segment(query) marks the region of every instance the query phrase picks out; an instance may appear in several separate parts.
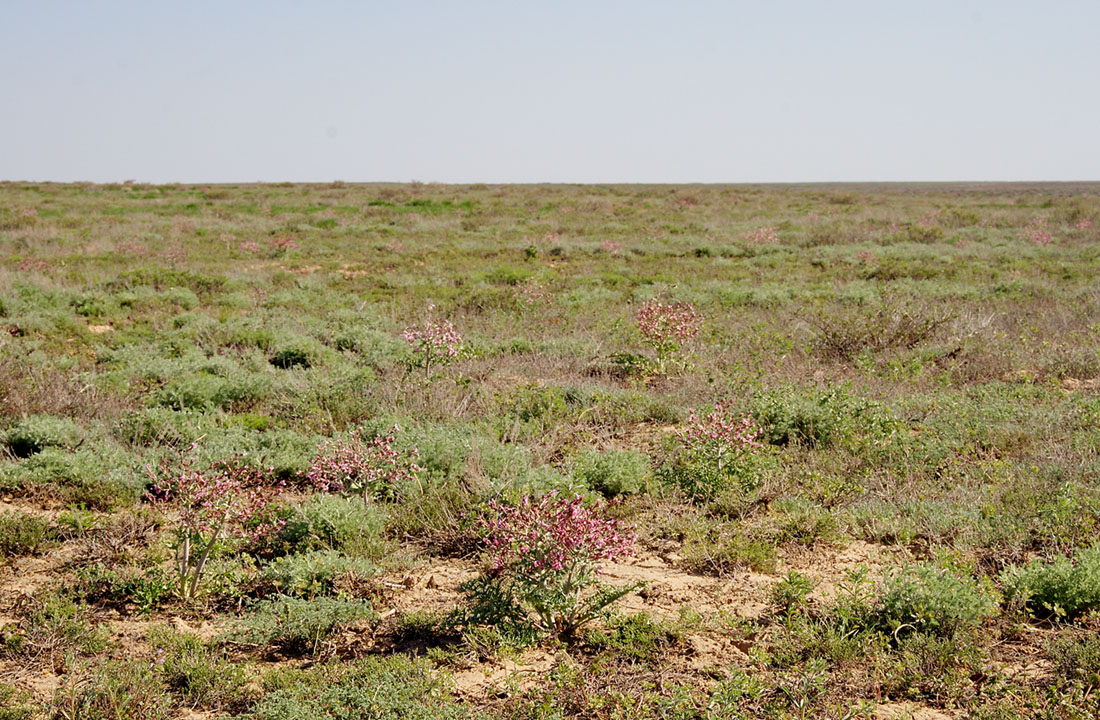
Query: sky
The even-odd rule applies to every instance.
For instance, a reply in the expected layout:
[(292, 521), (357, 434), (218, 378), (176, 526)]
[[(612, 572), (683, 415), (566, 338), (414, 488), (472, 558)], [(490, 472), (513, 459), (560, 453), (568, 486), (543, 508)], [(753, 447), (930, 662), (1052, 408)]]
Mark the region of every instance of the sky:
[(361, 181), (611, 183), (1023, 180), (1100, 180), (1100, 0), (942, 0), (570, 1), (370, 2), (247, 0), (164, 2), (0, 0), (0, 180), (138, 182)]

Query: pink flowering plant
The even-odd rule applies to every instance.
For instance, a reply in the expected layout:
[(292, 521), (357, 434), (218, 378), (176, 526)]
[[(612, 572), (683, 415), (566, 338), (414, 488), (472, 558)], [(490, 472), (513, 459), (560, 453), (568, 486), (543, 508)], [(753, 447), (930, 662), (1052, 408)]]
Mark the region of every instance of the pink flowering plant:
[(659, 374), (664, 374), (669, 361), (676, 359), (685, 345), (696, 337), (701, 329), (702, 315), (698, 313), (692, 304), (684, 302), (664, 303), (658, 298), (653, 298), (644, 303), (637, 311), (635, 316), (638, 329), (646, 343), (655, 349), (657, 357), (656, 369)]
[(235, 540), (248, 540), (255, 542), (276, 532), (283, 522), (276, 519), (273, 511), (283, 489), (283, 482), (271, 482), (272, 469), (258, 469), (245, 464), (240, 454), (228, 461), (214, 462), (201, 469), (197, 468), (193, 457), (190, 453), (180, 459), (177, 468), (162, 462), (159, 472), (149, 468), (152, 484), (150, 498), (172, 513), (176, 519), (173, 529), (177, 591), (185, 601), (197, 597), (203, 573), (212, 554)]
[(426, 377), (430, 374), (432, 364), (444, 364), (457, 358), (462, 347), (463, 338), (450, 321), (434, 318), (435, 304), (428, 306), (427, 316), (422, 323), (405, 328), (400, 337), (408, 343), (412, 351), (415, 365), (424, 367)]
[(719, 493), (732, 484), (740, 485), (742, 490), (750, 489), (755, 482), (753, 475), (756, 461), (767, 447), (759, 439), (762, 432), (750, 415), (738, 413), (731, 401), (717, 401), (711, 410), (704, 412), (691, 411), (687, 423), (675, 433), (678, 453), (675, 462), (665, 469), (691, 497), (709, 498)]
[(779, 243), (780, 239), (776, 230), (774, 227), (761, 227), (752, 230), (745, 235), (746, 242), (755, 245), (769, 245)]
[(415, 447), (403, 451), (394, 447), (400, 427), (395, 424), (387, 434), (375, 434), (372, 439), (368, 439), (366, 431), (360, 427), (353, 430), (346, 439), (326, 440), (319, 447), (308, 472), (308, 478), (318, 490), (328, 492), (361, 494), (366, 507), (373, 497), (389, 500), (396, 498), (401, 485), (417, 478), (421, 469), (415, 462), (419, 455)]
[(610, 516), (608, 504), (602, 501), (590, 503), (580, 496), (563, 496), (551, 491), (537, 499), (527, 496), (514, 505), (492, 501), (476, 521), (488, 554), (489, 569), (479, 578), (463, 587), (472, 602), (472, 609), (466, 613), (467, 622), (478, 624), (509, 624), (533, 628), (535, 632), (559, 638), (572, 636), (578, 628), (601, 614), (607, 607), (640, 585), (612, 586), (600, 582), (601, 564), (634, 554), (636, 538), (633, 528)]

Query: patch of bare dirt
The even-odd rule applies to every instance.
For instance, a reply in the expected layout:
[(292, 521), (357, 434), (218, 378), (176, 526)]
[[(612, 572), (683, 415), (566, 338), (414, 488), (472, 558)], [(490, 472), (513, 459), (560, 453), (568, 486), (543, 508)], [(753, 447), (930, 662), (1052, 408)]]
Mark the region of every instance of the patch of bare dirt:
[(509, 695), (534, 687), (555, 665), (558, 660), (554, 654), (542, 649), (532, 649), (514, 658), (500, 659), (481, 664), (476, 667), (455, 672), (451, 677), (455, 692), (459, 697), (471, 700), (481, 700), (496, 696)]
[(840, 587), (846, 580), (848, 573), (861, 566), (868, 568), (870, 580), (878, 580), (885, 568), (896, 565), (904, 561), (907, 551), (903, 548), (889, 547), (857, 540), (842, 548), (815, 547), (787, 553), (778, 562), (777, 574), (781, 576), (793, 570), (805, 575), (816, 584), (810, 596), (810, 600), (824, 603), (832, 601), (840, 591)]
[(620, 600), (618, 607), (629, 612), (643, 611), (669, 619), (678, 617), (684, 607), (705, 615), (711, 615), (721, 612), (741, 617), (756, 618), (766, 611), (767, 588), (776, 580), (772, 577), (746, 570), (724, 578), (707, 577), (682, 571), (663, 558), (652, 555), (632, 558), (620, 563), (611, 563), (604, 566), (603, 575), (608, 582), (618, 585), (641, 582), (644, 586)]
[(912, 703), (903, 702), (899, 703), (888, 703), (880, 705), (876, 708), (874, 717), (880, 720), (953, 720), (962, 716), (950, 714), (945, 711), (926, 707)]

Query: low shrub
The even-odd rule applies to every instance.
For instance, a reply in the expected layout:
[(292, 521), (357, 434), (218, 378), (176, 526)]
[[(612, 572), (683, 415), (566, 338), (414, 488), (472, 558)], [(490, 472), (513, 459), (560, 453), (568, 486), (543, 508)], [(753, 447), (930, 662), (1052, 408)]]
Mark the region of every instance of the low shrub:
[(761, 431), (761, 440), (776, 446), (799, 444), (821, 449), (836, 443), (852, 448), (861, 440), (883, 439), (898, 429), (898, 424), (886, 408), (875, 402), (853, 395), (842, 386), (824, 390), (790, 387), (770, 390), (756, 396), (752, 414)]
[(301, 504), (285, 509), (281, 515), (282, 525), (277, 534), (267, 541), (274, 554), (285, 555), (316, 550), (333, 550), (374, 560), (381, 560), (389, 545), (382, 536), (388, 516), (381, 507), (373, 504), (366, 509), (358, 499), (317, 493)]
[(150, 667), (148, 662), (106, 660), (95, 664), (92, 671), (74, 677), (55, 692), (51, 709), (51, 718), (58, 720), (165, 720), (173, 714), (173, 701), (162, 680)]
[(649, 461), (642, 453), (630, 450), (612, 450), (608, 451), (584, 450), (573, 459), (573, 475), (588, 487), (598, 491), (607, 497), (613, 497), (641, 492), (650, 473)]
[(368, 560), (349, 556), (330, 550), (320, 550), (298, 555), (289, 555), (271, 562), (261, 572), (260, 579), (281, 594), (296, 597), (311, 598), (335, 594), (343, 586), (371, 578), (378, 573), (378, 567)]
[(21, 418), (6, 432), (4, 442), (15, 457), (25, 458), (40, 452), (49, 447), (72, 449), (79, 445), (83, 437), (82, 429), (69, 419), (43, 415), (37, 415)]
[(1059, 634), (1048, 643), (1045, 650), (1053, 665), (1054, 674), (1060, 678), (1081, 681), (1091, 688), (1100, 688), (1100, 636), (1093, 632), (1070, 632)]
[(1030, 612), (1038, 616), (1072, 620), (1084, 613), (1100, 607), (1100, 545), (1087, 549), (1079, 549), (1072, 558), (1062, 556), (1049, 561), (1037, 559), (1022, 567), (1009, 567), (1002, 575), (1006, 599), (1021, 601)]
[(260, 720), (452, 720), (472, 716), (469, 712), (452, 701), (430, 662), (398, 655), (390, 657), (370, 657), (350, 662), (333, 662), (303, 670), (289, 669), (276, 671), (264, 677), (266, 694), (245, 717)]
[(31, 703), (32, 699), (30, 693), (18, 689), (5, 683), (0, 683), (0, 720), (33, 720), (40, 715)]
[(610, 650), (621, 656), (632, 660), (655, 661), (671, 646), (682, 640), (682, 634), (678, 629), (652, 617), (646, 611), (623, 617), (612, 618), (604, 628), (586, 630), (584, 640), (587, 645), (599, 650)]
[(308, 654), (315, 657), (324, 653), (329, 639), (335, 634), (360, 622), (373, 620), (377, 617), (370, 602), (358, 599), (317, 597), (310, 600), (286, 596), (279, 596), (254, 603), (249, 613), (236, 622), (234, 630), (225, 637), (227, 641), (236, 644), (260, 648), (272, 648), (290, 655)]
[(973, 628), (996, 612), (997, 601), (989, 587), (972, 579), (961, 577), (948, 569), (926, 564), (908, 566), (886, 577), (879, 618), (887, 630), (897, 633), (903, 628), (922, 633), (938, 635), (952, 635), (959, 631)]
[(28, 514), (20, 512), (5, 512), (0, 515), (0, 560), (16, 556), (36, 554), (42, 546), (56, 539), (57, 535), (47, 520)]
[(228, 659), (224, 653), (210, 647), (197, 636), (179, 632), (166, 627), (157, 627), (150, 630), (148, 640), (155, 652), (153, 668), (169, 689), (187, 705), (220, 710), (244, 710), (248, 702), (248, 694), (245, 687), (249, 677), (245, 667)]

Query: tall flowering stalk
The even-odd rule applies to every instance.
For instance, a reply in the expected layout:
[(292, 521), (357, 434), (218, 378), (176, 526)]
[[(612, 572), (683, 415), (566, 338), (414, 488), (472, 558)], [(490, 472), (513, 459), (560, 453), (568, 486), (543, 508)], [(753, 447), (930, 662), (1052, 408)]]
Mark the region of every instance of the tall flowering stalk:
[(713, 409), (700, 416), (694, 409), (690, 413), (685, 427), (677, 431), (676, 435), (684, 449), (713, 459), (719, 471), (723, 470), (729, 463), (749, 454), (755, 453), (764, 447), (758, 439), (761, 432), (749, 415), (740, 416), (734, 412), (732, 401), (720, 401), (715, 403)]
[(749, 416), (735, 412), (733, 403), (719, 401), (710, 411), (703, 413), (692, 411), (685, 426), (676, 432), (679, 449), (672, 462), (663, 468), (670, 480), (677, 482), (692, 498), (711, 498), (725, 491), (734, 483), (746, 491), (757, 483), (757, 457), (763, 453), (764, 445), (759, 440), (761, 431)]
[(432, 315), (436, 305), (428, 305), (428, 316), (423, 323), (407, 327), (400, 335), (411, 347), (416, 362), (424, 367), (426, 376), (430, 374), (432, 363), (445, 363), (457, 357), (462, 345), (462, 337), (450, 321), (435, 319)]
[(698, 336), (703, 318), (690, 303), (680, 302), (665, 304), (657, 298), (653, 298), (642, 305), (636, 312), (636, 320), (638, 329), (646, 343), (653, 347), (657, 355), (657, 368), (659, 373), (663, 374), (668, 360), (674, 357), (681, 350), (683, 345)]
[(163, 462), (159, 472), (149, 469), (153, 482), (150, 498), (177, 512), (178, 520), (173, 531), (179, 594), (185, 601), (196, 597), (203, 572), (212, 553), (218, 545), (234, 538), (245, 538), (255, 541), (276, 531), (282, 522), (273, 519), (271, 511), (283, 488), (283, 482), (273, 483), (269, 480), (271, 469), (261, 470), (244, 465), (240, 454), (230, 461), (215, 462), (202, 469), (196, 468), (194, 458), (190, 454), (181, 459), (179, 466), (175, 471)]
[(394, 447), (399, 427), (395, 424), (388, 434), (377, 434), (371, 439), (367, 439), (363, 428), (355, 428), (347, 440), (326, 440), (321, 444), (308, 472), (308, 477), (317, 489), (327, 492), (361, 492), (365, 506), (369, 505), (372, 495), (390, 499), (396, 496), (398, 484), (416, 478), (421, 469), (414, 461), (419, 455), (415, 447), (402, 452)]
[(586, 504), (581, 496), (565, 497), (552, 492), (536, 500), (526, 496), (515, 506), (493, 501), (477, 521), (489, 554), (490, 569), (479, 587), (491, 586), (493, 599), (507, 598), (540, 630), (558, 637), (570, 635), (610, 604), (638, 586), (612, 587), (599, 583), (601, 563), (633, 554), (636, 540), (632, 527), (608, 516), (606, 503)]

